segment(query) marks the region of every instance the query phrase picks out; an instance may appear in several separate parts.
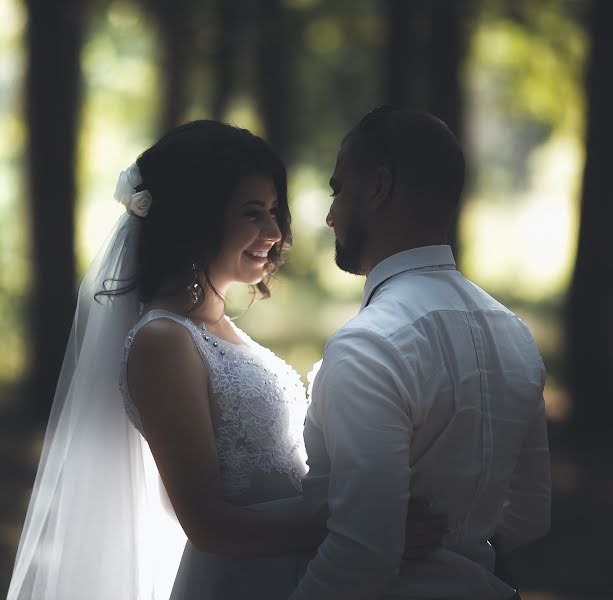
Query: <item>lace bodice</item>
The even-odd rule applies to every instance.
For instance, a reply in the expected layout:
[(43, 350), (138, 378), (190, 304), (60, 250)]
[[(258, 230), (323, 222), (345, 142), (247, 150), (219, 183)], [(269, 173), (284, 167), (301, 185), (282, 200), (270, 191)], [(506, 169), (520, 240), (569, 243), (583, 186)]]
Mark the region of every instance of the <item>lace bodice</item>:
[(301, 479), (306, 471), (302, 432), (307, 405), (304, 387), (297, 373), (286, 363), (269, 350), (256, 343), (237, 327), (233, 325), (243, 343), (239, 345), (224, 341), (188, 319), (167, 311), (153, 310), (145, 314), (129, 333), (126, 340), (121, 368), (120, 386), (127, 415), (136, 428), (143, 433), (138, 411), (129, 396), (126, 369), (131, 345), (139, 329), (153, 319), (163, 317), (169, 318), (183, 325), (189, 332), (208, 370), (210, 403), (221, 477), (225, 498), (236, 499), (247, 492), (255, 479), (260, 481), (283, 475), (289, 479), (295, 491), (301, 491)]

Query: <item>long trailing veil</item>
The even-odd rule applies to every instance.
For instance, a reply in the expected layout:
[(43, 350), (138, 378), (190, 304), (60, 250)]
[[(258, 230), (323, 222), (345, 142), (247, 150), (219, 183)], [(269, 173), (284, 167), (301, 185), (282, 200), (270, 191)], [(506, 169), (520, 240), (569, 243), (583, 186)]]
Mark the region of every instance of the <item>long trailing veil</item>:
[(139, 318), (139, 304), (136, 291), (121, 295), (93, 297), (110, 280), (125, 280), (134, 275), (137, 242), (141, 226), (137, 203), (134, 210), (121, 217), (87, 272), (81, 284), (71, 332), (48, 424), (37, 474), (19, 546), (7, 600), (167, 600), (186, 539), (174, 516), (167, 512), (159, 476), (147, 444), (127, 418), (119, 385), (120, 366), (126, 335)]

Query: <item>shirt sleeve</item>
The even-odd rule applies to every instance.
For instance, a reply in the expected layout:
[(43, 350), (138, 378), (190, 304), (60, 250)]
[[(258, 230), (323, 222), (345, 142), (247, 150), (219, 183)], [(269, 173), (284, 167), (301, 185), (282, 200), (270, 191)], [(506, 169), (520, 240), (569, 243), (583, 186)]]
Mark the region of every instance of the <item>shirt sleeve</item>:
[(541, 398), (537, 412), (524, 440), (513, 476), (506, 494), (501, 519), (496, 529), (496, 535), (502, 551), (508, 552), (520, 545), (541, 537), (550, 529), (551, 484), (550, 461), (544, 403)]
[(405, 543), (405, 524), (409, 499), (410, 464), (409, 451), (413, 427), (399, 354), (386, 340), (373, 335), (349, 333), (328, 343), (322, 366), (314, 385), (314, 399), (317, 403), (317, 414), (330, 462), (328, 535), (309, 564), (306, 573), (291, 596), (291, 600), (354, 600), (378, 598), (386, 589), (391, 579), (399, 570)]

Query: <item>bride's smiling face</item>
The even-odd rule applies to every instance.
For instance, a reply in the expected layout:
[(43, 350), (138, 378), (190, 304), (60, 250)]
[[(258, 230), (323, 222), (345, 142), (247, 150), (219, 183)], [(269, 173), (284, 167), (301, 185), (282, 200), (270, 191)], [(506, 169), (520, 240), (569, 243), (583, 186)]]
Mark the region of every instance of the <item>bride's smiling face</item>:
[(216, 259), (211, 263), (210, 272), (212, 283), (221, 291), (233, 283), (258, 284), (267, 273), (268, 254), (274, 245), (280, 241), (282, 236), (277, 221), (278, 202), (276, 189), (272, 178), (266, 175), (255, 174), (247, 177), (236, 188), (226, 212), (222, 248)]

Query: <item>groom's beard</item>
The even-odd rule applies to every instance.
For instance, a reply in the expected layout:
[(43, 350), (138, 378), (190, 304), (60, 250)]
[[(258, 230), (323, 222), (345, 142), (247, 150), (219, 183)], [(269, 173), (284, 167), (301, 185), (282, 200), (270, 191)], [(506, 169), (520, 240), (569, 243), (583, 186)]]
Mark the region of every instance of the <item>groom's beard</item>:
[(364, 275), (365, 271), (361, 263), (362, 255), (366, 240), (366, 229), (364, 225), (356, 219), (348, 225), (346, 232), (344, 244), (342, 244), (336, 239), (336, 253), (335, 260), (337, 265), (341, 270), (358, 275)]

